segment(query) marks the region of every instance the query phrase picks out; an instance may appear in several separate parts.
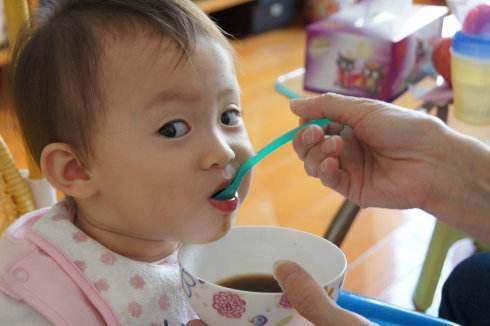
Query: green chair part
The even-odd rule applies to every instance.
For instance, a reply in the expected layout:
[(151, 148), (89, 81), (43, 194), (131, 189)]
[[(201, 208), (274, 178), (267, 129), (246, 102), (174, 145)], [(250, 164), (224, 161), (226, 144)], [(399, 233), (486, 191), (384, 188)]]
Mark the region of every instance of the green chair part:
[[(431, 306), (436, 288), (440, 278), (443, 265), (449, 250), (454, 243), (461, 239), (469, 237), (465, 233), (442, 222), (436, 221), (435, 227), (433, 231), (431, 239), (421, 272), (418, 279), (415, 291), (412, 297), (413, 304), (418, 311), (425, 311)], [(490, 251), (490, 246), (479, 241), (475, 241), (475, 245), (479, 251)]]

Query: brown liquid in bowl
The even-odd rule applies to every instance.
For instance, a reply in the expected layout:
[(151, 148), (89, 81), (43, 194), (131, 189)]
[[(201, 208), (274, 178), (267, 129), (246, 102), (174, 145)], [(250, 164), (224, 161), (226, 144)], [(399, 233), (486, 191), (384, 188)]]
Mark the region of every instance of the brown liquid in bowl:
[(228, 278), (217, 283), (218, 285), (229, 288), (238, 290), (254, 292), (278, 293), (282, 292), (282, 290), (277, 282), (272, 275), (262, 274), (251, 274), (247, 275), (244, 275)]

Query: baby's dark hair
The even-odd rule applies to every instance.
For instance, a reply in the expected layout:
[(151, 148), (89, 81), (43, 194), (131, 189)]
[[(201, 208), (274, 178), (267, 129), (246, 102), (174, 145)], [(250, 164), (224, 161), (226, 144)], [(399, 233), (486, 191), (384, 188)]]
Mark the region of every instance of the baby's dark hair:
[(11, 78), (16, 114), (28, 148), (35, 161), (39, 162), (42, 150), (47, 145), (54, 142), (62, 142), (72, 146), (83, 163), (91, 153), (91, 139), (99, 114), (103, 113), (104, 105), (98, 84), (99, 64), (103, 43), (102, 35), (109, 32), (125, 34), (137, 27), (144, 26), (175, 43), (182, 55), (180, 62), (192, 53), (198, 37), (210, 37), (231, 51), (230, 45), (220, 30), (195, 4), (188, 0), (57, 0), (47, 1), (34, 15), (29, 25), (25, 27), (16, 44), (13, 57)]

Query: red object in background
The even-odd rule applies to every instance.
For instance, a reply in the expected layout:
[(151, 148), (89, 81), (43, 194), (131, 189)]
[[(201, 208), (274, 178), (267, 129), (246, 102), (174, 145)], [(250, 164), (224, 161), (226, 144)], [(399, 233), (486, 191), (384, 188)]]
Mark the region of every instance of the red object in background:
[(451, 60), (451, 54), (450, 50), (452, 42), (452, 38), (441, 38), (436, 45), (432, 54), (432, 61), (434, 66), (436, 70), (445, 80), (451, 87), (451, 68), (450, 64)]
[(470, 10), (465, 19), (463, 24), (462, 31), (467, 34), (476, 35), (490, 35), (490, 4), (481, 4)]
[(307, 24), (320, 20), (329, 16), (339, 11), (342, 5), (341, 0), (305, 0), (305, 19)]

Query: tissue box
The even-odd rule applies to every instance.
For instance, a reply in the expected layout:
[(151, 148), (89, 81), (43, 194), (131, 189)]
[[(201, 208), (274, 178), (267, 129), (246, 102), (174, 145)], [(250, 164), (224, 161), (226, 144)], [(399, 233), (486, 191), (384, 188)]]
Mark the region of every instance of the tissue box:
[(395, 98), (406, 89), (409, 84), (422, 76), (424, 68), (429, 64), (434, 43), (441, 35), (443, 18), (448, 12), (447, 7), (439, 6), (410, 5), (397, 12), (375, 11), (376, 6), (370, 6), (368, 2), (361, 2), (327, 18), (308, 26), (304, 86), (306, 90), (318, 92), (330, 91), (349, 95), (374, 98), (389, 101)]

